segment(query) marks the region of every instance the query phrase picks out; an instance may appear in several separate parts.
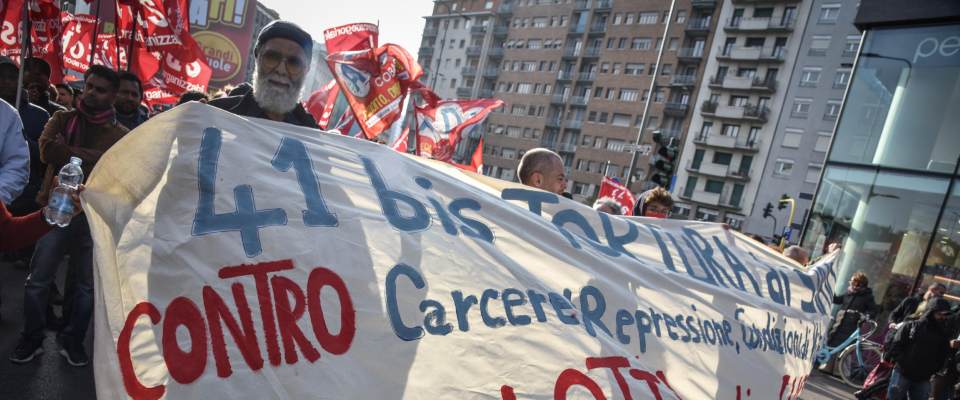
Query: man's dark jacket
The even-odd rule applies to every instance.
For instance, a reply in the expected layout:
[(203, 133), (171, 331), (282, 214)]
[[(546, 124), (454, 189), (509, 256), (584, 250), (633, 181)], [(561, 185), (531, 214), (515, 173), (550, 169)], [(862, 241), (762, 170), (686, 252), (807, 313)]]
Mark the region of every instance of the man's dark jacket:
[(925, 310), (920, 319), (908, 322), (897, 331), (892, 341), (892, 345), (888, 352), (889, 357), (895, 361), (897, 367), (904, 376), (911, 381), (918, 382), (926, 381), (943, 366), (946, 359), (951, 353), (949, 343), (952, 338), (951, 325), (949, 321), (936, 321), (933, 315), (939, 311), (949, 310), (949, 306), (944, 299), (935, 299)]
[[(245, 94), (247, 95), (225, 97), (212, 100), (208, 104), (242, 116), (269, 119), (264, 111), (257, 103), (252, 93)], [(295, 125), (318, 129), (320, 129), (314, 118), (298, 103), (295, 108), (284, 116), (284, 122)]]
[(10, 207), (12, 213), (19, 215), (39, 209), (34, 199), (41, 187), (46, 166), (40, 159), (39, 139), (50, 116), (43, 108), (27, 101), (25, 96), (19, 110), (19, 115), (23, 124), (23, 133), (28, 145), (30, 156), (30, 171), (28, 183), (19, 197), (13, 201)]

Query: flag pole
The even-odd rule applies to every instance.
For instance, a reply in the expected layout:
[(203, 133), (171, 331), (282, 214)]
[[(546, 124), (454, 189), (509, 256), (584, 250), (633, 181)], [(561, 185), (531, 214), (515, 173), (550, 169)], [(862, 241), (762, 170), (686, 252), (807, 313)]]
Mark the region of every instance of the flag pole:
[(24, 63), (30, 50), (31, 34), (30, 36), (31, 26), (29, 16), (28, 2), (24, 0), (22, 9), (21, 32), (21, 41), (20, 64), (18, 75), (18, 85), (15, 103), (15, 107), (18, 111), (21, 105), (23, 96), (22, 96), (24, 85)]
[(95, 14), (95, 18), (94, 31), (92, 35), (91, 42), (91, 52), (90, 50), (88, 65), (92, 66), (94, 62), (94, 55), (97, 49), (97, 38), (99, 33), (100, 13), (102, 0), (97, 0), (97, 5)]

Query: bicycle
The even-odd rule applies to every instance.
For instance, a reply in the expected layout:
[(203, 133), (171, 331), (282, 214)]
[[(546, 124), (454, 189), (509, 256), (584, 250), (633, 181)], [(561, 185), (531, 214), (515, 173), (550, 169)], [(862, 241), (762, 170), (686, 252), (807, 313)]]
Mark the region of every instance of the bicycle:
[(860, 315), (857, 328), (850, 336), (837, 346), (831, 347), (825, 344), (820, 349), (815, 358), (815, 366), (827, 363), (832, 356), (839, 353), (837, 364), (841, 379), (848, 385), (858, 389), (862, 387), (868, 375), (880, 362), (882, 358), (881, 345), (868, 339), (877, 329), (878, 324), (862, 314), (851, 311), (846, 311)]

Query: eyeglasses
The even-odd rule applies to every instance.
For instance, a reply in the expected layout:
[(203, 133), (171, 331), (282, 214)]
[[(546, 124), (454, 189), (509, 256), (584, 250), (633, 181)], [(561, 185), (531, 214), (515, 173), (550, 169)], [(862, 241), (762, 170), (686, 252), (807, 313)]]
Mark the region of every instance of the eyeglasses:
[(265, 72), (271, 72), (277, 68), (278, 68), (282, 61), (285, 63), (287, 72), (291, 75), (297, 75), (302, 74), (306, 66), (305, 62), (302, 58), (293, 56), (291, 57), (286, 57), (277, 51), (267, 50), (260, 55), (261, 65)]

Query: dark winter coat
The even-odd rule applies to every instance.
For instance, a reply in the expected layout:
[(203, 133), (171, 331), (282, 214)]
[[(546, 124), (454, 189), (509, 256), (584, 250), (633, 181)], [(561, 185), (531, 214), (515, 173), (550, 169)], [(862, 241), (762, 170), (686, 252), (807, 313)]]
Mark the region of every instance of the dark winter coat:
[[(219, 98), (210, 101), (209, 104), (222, 109), (233, 113), (237, 115), (264, 119), (268, 119), (265, 112), (256, 101), (252, 93), (249, 93), (244, 95)], [(312, 115), (307, 112), (301, 104), (297, 104), (295, 108), (284, 116), (284, 121), (291, 124), (310, 128), (319, 129), (319, 127)]]
[(919, 305), (923, 300), (922, 295), (915, 295), (905, 298), (891, 313), (890, 318), (890, 322), (895, 323), (903, 322), (905, 319), (916, 311)]
[(927, 380), (943, 366), (946, 359), (951, 353), (949, 343), (952, 337), (949, 321), (936, 321), (933, 315), (939, 311), (949, 310), (949, 306), (945, 300), (937, 299), (928, 306), (920, 319), (908, 322), (898, 329), (892, 341), (888, 354), (894, 361), (902, 374), (911, 381), (920, 382)]
[(861, 290), (839, 296), (834, 296), (833, 300), (834, 304), (839, 304), (841, 307), (834, 320), (830, 333), (828, 344), (830, 346), (837, 346), (849, 337), (858, 328), (860, 316), (856, 313), (864, 314), (871, 318), (875, 317), (878, 311), (878, 307), (875, 302), (871, 288), (866, 288)]

